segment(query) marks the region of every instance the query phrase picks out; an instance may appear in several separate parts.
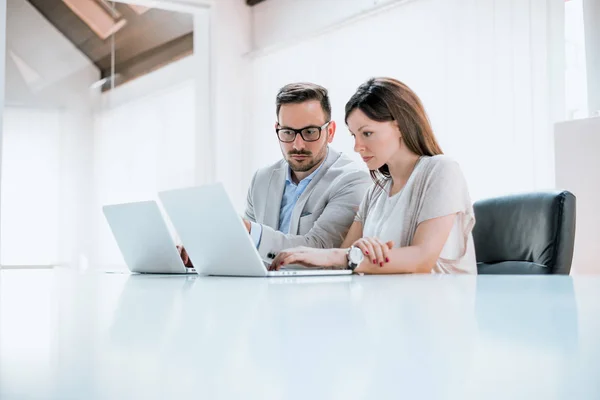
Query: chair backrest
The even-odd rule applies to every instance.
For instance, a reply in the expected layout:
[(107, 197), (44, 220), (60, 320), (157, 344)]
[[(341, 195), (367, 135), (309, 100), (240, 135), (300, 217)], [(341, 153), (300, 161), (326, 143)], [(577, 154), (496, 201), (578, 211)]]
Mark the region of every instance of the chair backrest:
[(547, 191), (507, 196), (477, 201), (474, 206), (476, 220), (473, 235), (479, 274), (570, 274), (573, 255), (575, 233), (576, 197), (568, 191)]

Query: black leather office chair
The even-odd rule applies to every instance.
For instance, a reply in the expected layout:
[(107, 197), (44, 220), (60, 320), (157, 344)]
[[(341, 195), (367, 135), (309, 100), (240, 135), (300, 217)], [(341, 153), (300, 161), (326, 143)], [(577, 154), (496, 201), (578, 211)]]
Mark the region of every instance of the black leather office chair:
[(479, 274), (570, 274), (573, 253), (575, 232), (576, 198), (569, 191), (550, 191), (514, 195), (477, 201), (474, 205), (476, 223), (473, 232)]

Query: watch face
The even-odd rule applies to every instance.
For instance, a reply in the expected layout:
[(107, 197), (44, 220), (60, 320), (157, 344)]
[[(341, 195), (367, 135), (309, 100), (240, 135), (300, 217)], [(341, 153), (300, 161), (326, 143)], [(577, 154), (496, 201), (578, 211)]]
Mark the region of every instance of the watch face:
[(349, 256), (349, 260), (353, 263), (357, 265), (361, 263), (363, 261), (364, 257), (364, 256), (361, 249), (357, 247), (353, 247), (350, 251)]

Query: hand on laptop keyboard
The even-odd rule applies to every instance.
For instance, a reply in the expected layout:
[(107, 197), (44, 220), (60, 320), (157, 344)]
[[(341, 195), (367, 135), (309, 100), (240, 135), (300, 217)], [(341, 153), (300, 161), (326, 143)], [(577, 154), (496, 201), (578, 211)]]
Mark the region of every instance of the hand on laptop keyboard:
[(178, 245), (176, 246), (183, 262), (186, 267), (190, 268), (194, 267), (193, 266), (192, 262), (187, 252), (183, 246)]
[(276, 271), (287, 265), (294, 264), (309, 267), (337, 269), (345, 269), (347, 264), (346, 257), (346, 249), (317, 249), (303, 246), (284, 250), (278, 253), (268, 269), (271, 271)]

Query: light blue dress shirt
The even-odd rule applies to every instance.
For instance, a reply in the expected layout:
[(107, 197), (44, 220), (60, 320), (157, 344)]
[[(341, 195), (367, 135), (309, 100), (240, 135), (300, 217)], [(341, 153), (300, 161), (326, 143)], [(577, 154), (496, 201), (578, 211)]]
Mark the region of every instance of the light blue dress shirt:
[[(308, 176), (296, 184), (293, 181), (291, 177), (291, 170), (288, 165), (285, 185), (280, 208), (279, 225), (278, 230), (287, 234), (289, 231), (292, 213), (297, 201), (313, 178), (320, 170), (324, 164), (324, 160), (319, 167)], [(262, 225), (251, 221), (251, 227), (250, 234), (257, 248), (258, 248), (262, 234)]]

